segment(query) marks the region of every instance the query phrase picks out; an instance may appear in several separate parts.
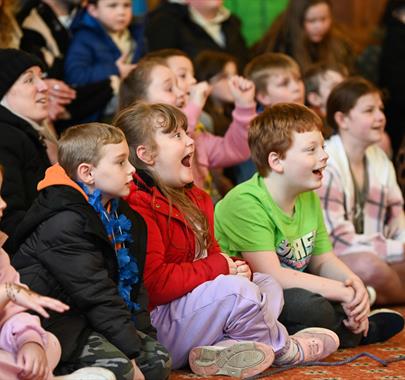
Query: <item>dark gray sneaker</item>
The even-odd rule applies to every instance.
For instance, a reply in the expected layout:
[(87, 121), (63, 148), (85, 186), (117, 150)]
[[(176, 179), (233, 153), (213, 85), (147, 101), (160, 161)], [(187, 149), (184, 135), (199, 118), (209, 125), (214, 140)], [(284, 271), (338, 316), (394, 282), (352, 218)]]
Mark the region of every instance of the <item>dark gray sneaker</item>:
[(361, 344), (363, 345), (376, 343), (385, 341), (389, 339), (397, 334), (403, 330), (404, 326), (404, 318), (401, 313), (395, 311), (390, 309), (374, 309), (369, 315), (369, 328), (368, 335), (362, 339)]
[(189, 358), (189, 363), (193, 372), (199, 375), (223, 375), (244, 378), (250, 377), (258, 374), (270, 367), (274, 359), (274, 353), (272, 347), (262, 343), (254, 342), (239, 342), (227, 347), (217, 346), (202, 346), (194, 348), (190, 351)]

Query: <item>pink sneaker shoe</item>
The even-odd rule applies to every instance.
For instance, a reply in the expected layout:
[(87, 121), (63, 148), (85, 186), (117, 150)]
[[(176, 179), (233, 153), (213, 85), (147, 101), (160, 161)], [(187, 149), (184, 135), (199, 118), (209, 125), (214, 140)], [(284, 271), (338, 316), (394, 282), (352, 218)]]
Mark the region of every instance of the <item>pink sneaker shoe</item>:
[(323, 328), (308, 328), (302, 330), (291, 336), (290, 345), (286, 351), (278, 354), (274, 360), (275, 365), (280, 366), (298, 364), (306, 362), (318, 361), (330, 355), (338, 349), (340, 342), (338, 336), (333, 331)]
[(270, 367), (274, 359), (274, 353), (272, 347), (262, 343), (245, 341), (237, 343), (227, 347), (215, 346), (202, 346), (193, 348), (189, 354), (189, 363), (193, 372), (199, 375), (223, 375), (244, 378), (253, 376), (258, 374)]

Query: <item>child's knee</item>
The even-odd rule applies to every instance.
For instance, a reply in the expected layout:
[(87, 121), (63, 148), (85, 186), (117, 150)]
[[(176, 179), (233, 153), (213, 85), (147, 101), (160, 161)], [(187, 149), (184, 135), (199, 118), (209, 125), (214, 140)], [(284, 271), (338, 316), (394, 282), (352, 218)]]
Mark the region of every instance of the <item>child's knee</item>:
[(299, 288), (292, 288), (284, 291), (285, 303), (283, 311), (286, 310), (288, 314), (288, 319), (295, 318), (302, 324), (308, 326), (327, 327), (335, 324), (336, 312), (332, 304), (324, 297), (318, 294)]
[(157, 341), (149, 336), (138, 331), (141, 341), (141, 348), (140, 353), (136, 361), (138, 366), (144, 375), (146, 380), (164, 380), (168, 378), (172, 367), (172, 361), (169, 353), (165, 347)]
[(242, 296), (247, 299), (259, 302), (261, 301), (261, 295), (259, 287), (253, 282), (244, 277), (236, 275), (221, 275), (215, 279), (216, 285), (220, 291), (223, 296), (236, 296), (234, 297)]

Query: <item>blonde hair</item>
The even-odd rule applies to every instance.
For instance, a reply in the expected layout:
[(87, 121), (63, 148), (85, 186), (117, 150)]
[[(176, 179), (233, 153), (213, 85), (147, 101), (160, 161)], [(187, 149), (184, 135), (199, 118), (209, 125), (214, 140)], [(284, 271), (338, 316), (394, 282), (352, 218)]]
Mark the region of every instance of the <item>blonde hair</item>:
[(16, 9), (16, 0), (1, 0), (0, 3), (0, 48), (8, 48), (12, 47), (11, 44), (13, 40), (13, 36), (14, 36), (18, 28), (17, 23), (14, 16)]
[(244, 76), (248, 79), (254, 82), (256, 88), (256, 92), (266, 93), (268, 81), (270, 77), (282, 71), (289, 71), (294, 73), (298, 76), (300, 76), (300, 69), (296, 61), (287, 55), (282, 53), (264, 53), (251, 60), (246, 66), (244, 72)]
[(170, 224), (171, 213), (173, 204), (184, 217), (196, 237), (197, 257), (202, 254), (204, 250), (208, 248), (212, 242), (212, 238), (209, 233), (209, 228), (208, 221), (205, 215), (187, 195), (187, 190), (184, 188), (173, 188), (166, 185), (160, 181), (158, 177), (148, 165), (137, 156), (136, 151), (140, 145), (144, 145), (148, 147), (154, 155), (158, 154), (155, 138), (156, 131), (160, 129), (165, 133), (170, 133), (178, 128), (187, 129), (187, 118), (180, 110), (173, 106), (165, 104), (155, 103), (157, 104), (137, 103), (119, 112), (113, 123), (124, 132), (130, 149), (130, 162), (138, 169), (142, 169), (151, 176), (157, 186), (164, 196), (168, 199), (170, 208), (169, 223)]
[(118, 144), (125, 140), (124, 133), (119, 129), (108, 124), (100, 123), (89, 123), (70, 127), (64, 132), (58, 142), (58, 161), (69, 177), (76, 180), (76, 173), (78, 166), (82, 163), (87, 163), (96, 166), (102, 157), (101, 151), (102, 147), (108, 144)]
[(293, 143), (293, 132), (300, 133), (316, 130), (322, 131), (322, 121), (318, 115), (307, 107), (302, 105), (291, 103), (279, 103), (268, 107), (251, 122), (248, 134), (248, 141), (251, 152), (252, 159), (256, 166), (260, 175), (264, 177), (270, 172), (268, 161), (268, 157), (271, 152), (275, 152), (283, 159), (286, 153)]

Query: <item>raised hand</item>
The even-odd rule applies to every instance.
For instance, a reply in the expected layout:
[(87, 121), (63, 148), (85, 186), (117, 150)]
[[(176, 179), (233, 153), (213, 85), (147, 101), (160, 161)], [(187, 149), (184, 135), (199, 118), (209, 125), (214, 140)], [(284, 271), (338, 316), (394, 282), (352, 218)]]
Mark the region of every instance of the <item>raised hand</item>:
[(255, 105), (255, 86), (253, 82), (244, 78), (240, 76), (232, 76), (228, 81), (229, 88), (234, 98), (235, 105), (241, 107), (251, 107)]

